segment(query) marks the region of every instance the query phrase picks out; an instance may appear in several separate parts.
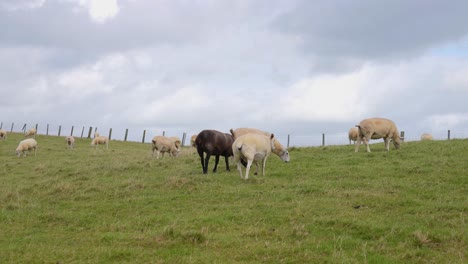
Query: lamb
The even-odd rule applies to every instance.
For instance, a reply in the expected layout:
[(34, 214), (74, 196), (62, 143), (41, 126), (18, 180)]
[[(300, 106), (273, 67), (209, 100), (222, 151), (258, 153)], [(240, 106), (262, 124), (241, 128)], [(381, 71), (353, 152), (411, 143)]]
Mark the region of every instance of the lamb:
[(73, 149), (75, 144), (75, 138), (72, 136), (68, 136), (65, 138), (66, 144), (67, 142), (67, 146), (69, 149)]
[[(268, 137), (272, 134), (258, 129), (252, 128), (238, 128), (234, 130), (233, 129), (229, 129), (234, 138), (234, 140), (243, 135), (250, 133), (264, 135)], [(275, 154), (279, 157), (280, 157), (282, 161), (289, 162), (290, 158), (288, 150), (275, 138), (273, 138), (273, 143), (275, 147), (272, 151)]]
[(31, 138), (29, 138), (21, 141), (16, 149), (16, 154), (19, 158), (23, 152), (25, 157), (26, 155), (26, 151), (29, 151), (34, 150), (34, 155), (36, 156), (37, 143), (35, 139)]
[(152, 156), (154, 156), (154, 153), (156, 149), (157, 159), (159, 159), (160, 153), (162, 153), (162, 157), (164, 157), (164, 155), (167, 151), (171, 156), (177, 157), (178, 156), (180, 151), (178, 147), (177, 146), (177, 140), (173, 137), (171, 138), (163, 136), (155, 136), (152, 140)]
[(357, 127), (353, 127), (351, 128), (350, 128), (348, 133), (349, 143), (351, 144), (352, 140), (355, 143), (356, 142), (358, 138), (359, 130)]
[(36, 132), (36, 128), (32, 128), (30, 129), (26, 132), (24, 137), (35, 137), (37, 130)]
[(2, 140), (6, 140), (7, 132), (6, 130), (2, 129), (0, 129), (0, 139)]
[(423, 133), (421, 136), (421, 141), (428, 140), (433, 140), (433, 136), (431, 134), (427, 133)]
[(92, 140), (91, 145), (91, 146), (95, 146), (96, 149), (100, 144), (104, 145), (104, 144), (106, 145), (106, 149), (108, 149), (109, 142), (109, 138), (105, 136), (100, 136), (96, 137)]
[(396, 149), (400, 149), (400, 139), (399, 132), (394, 122), (391, 120), (383, 118), (371, 118), (362, 120), (357, 126), (359, 131), (357, 140), (355, 143), (355, 152), (358, 152), (361, 141), (363, 141), (367, 148), (367, 152), (370, 152), (369, 143), (370, 139), (376, 139), (383, 138), (385, 143), (385, 147), (388, 152), (389, 150), (389, 144), (391, 139)]
[(265, 171), (266, 161), (269, 156), (274, 149), (275, 151), (274, 136), (272, 133), (270, 137), (263, 135), (258, 134), (248, 133), (237, 138), (232, 145), (232, 149), (234, 157), (234, 163), (237, 163), (237, 169), (240, 173), (240, 177), (243, 178), (242, 171), (242, 164), (241, 160), (246, 159), (247, 161), (246, 170), (244, 179), (248, 179), (249, 175), (250, 168), (253, 162), (261, 162), (262, 166), (262, 175), (265, 176)]

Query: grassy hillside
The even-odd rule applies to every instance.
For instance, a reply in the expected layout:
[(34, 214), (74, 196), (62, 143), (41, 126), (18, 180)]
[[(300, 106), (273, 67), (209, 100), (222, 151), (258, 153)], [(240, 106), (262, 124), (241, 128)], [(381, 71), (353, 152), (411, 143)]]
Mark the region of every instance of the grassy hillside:
[(182, 157), (157, 160), (151, 157), (150, 144), (111, 141), (109, 150), (90, 148), (90, 139), (78, 139), (76, 150), (66, 150), (64, 137), (38, 136), (39, 149), (36, 157), (16, 158), (14, 151), (22, 136), (10, 133), (8, 139), (0, 143), (0, 263), (283, 263), (466, 263), (466, 229), (468, 177), (468, 140), (413, 142), (403, 143), (400, 150), (385, 151), (382, 143), (371, 145), (372, 153), (354, 152), (354, 146), (339, 146), (290, 149), (291, 163), (282, 163), (278, 157), (272, 155), (267, 163), (266, 176), (253, 176), (247, 181), (241, 180), (233, 164), (227, 173), (222, 159), (216, 174), (203, 175), (199, 159), (193, 149), (185, 148)]

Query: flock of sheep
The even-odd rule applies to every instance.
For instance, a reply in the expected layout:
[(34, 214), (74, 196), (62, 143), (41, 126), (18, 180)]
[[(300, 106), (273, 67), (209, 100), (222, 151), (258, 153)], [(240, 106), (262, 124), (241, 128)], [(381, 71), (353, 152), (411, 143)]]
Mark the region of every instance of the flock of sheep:
[[(209, 159), (213, 154), (215, 157), (215, 164), (213, 172), (216, 172), (220, 156), (225, 157), (226, 168), (229, 172), (229, 163), (228, 158), (233, 156), (233, 162), (236, 164), (241, 178), (248, 179), (250, 169), (253, 163), (256, 165), (256, 175), (258, 172), (258, 167), (262, 166), (262, 175), (265, 175), (265, 168), (267, 159), (272, 152), (279, 157), (285, 162), (289, 162), (290, 158), (288, 150), (277, 140), (274, 134), (257, 129), (251, 128), (239, 128), (226, 133), (214, 130), (203, 130), (199, 134), (191, 136), (191, 145), (196, 148), (199, 155), (203, 171), (206, 174), (208, 170)], [(400, 135), (397, 127), (393, 121), (385, 118), (369, 118), (363, 120), (357, 125), (349, 130), (349, 140), (355, 142), (355, 152), (359, 151), (360, 143), (363, 142), (366, 146), (367, 152), (370, 152), (369, 141), (372, 139), (378, 139), (383, 138), (386, 150), (389, 151), (390, 140), (392, 141), (396, 149), (400, 149)], [(155, 136), (152, 140), (152, 157), (156, 151), (157, 160), (167, 152), (172, 156), (177, 157), (181, 149), (181, 140), (177, 137)], [(26, 139), (21, 141), (16, 149), (16, 155), (19, 157), (23, 155), (26, 156), (26, 152), (33, 152), (36, 156), (37, 143), (34, 138), (36, 134), (36, 128), (31, 128), (25, 134)], [(101, 136), (96, 131), (90, 146), (106, 145), (107, 150), (109, 145), (109, 137)], [(68, 148), (73, 149), (76, 141), (73, 136), (67, 136), (65, 140)], [(421, 140), (433, 140), (432, 135), (425, 133), (421, 136)], [(5, 141), (7, 134), (6, 130), (0, 129), (0, 139)], [(245, 177), (243, 176), (242, 167), (245, 166)]]

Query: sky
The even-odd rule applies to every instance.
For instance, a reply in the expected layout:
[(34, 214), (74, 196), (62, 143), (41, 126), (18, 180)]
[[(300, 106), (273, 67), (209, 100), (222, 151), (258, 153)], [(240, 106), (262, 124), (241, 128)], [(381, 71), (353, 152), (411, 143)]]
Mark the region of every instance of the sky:
[(51, 135), (61, 126), (63, 135), (75, 129), (74, 136), (91, 127), (106, 135), (112, 127), (112, 138), (123, 140), (125, 129), (129, 129), (129, 140), (140, 141), (145, 129), (147, 142), (155, 135), (179, 136), (196, 134), (205, 128), (229, 133), (230, 128), (253, 127), (274, 133), (285, 145), (289, 134), (291, 146), (320, 145), (324, 133), (327, 144), (347, 144), (347, 131), (367, 117), (384, 117), (393, 120), (408, 140), (418, 140), (422, 133), (432, 133), (436, 139), (446, 139), (450, 129), (452, 138), (468, 138), (468, 1), (402, 0), (313, 0), (0, 0), (0, 121), (4, 129), (19, 131), (25, 123), (29, 127), (38, 124), (39, 133), (44, 134), (49, 123)]

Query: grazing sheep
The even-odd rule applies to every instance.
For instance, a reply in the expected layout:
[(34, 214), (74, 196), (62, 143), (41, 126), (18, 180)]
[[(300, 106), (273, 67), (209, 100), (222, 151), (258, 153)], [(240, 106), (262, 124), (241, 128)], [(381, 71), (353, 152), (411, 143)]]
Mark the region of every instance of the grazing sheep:
[(356, 140), (355, 145), (355, 152), (358, 152), (361, 141), (363, 141), (367, 148), (367, 152), (370, 152), (369, 143), (370, 139), (378, 139), (383, 138), (385, 143), (385, 147), (388, 152), (389, 150), (389, 144), (391, 139), (396, 149), (400, 149), (400, 137), (399, 132), (394, 122), (388, 119), (382, 118), (369, 118), (361, 121), (357, 126), (359, 130), (357, 142)]
[[(267, 136), (268, 137), (272, 134), (258, 129), (252, 128), (238, 128), (234, 130), (233, 129), (229, 129), (234, 138), (234, 140), (243, 135), (250, 133), (258, 134)], [(273, 143), (275, 147), (272, 151), (275, 154), (279, 157), (280, 157), (282, 161), (289, 162), (290, 158), (288, 150), (275, 138), (273, 138)]]
[(191, 146), (196, 147), (195, 142), (196, 138), (198, 134), (195, 134), (191, 136), (191, 141), (190, 139), (191, 145)]
[(423, 133), (421, 136), (421, 139), (422, 141), (427, 140), (433, 140), (433, 136), (431, 134), (427, 133)]
[(23, 152), (24, 154), (25, 157), (26, 155), (26, 151), (29, 151), (34, 150), (34, 155), (36, 156), (37, 143), (35, 139), (31, 138), (29, 138), (21, 141), (16, 149), (16, 154), (19, 158)]
[(24, 137), (35, 137), (36, 133), (37, 132), (35, 128), (33, 128), (29, 129), (25, 134)]
[(180, 138), (179, 138), (175, 136), (169, 138), (174, 142), (174, 143), (178, 151), (180, 151), (181, 146), (181, 142)]
[(250, 168), (253, 162), (261, 162), (262, 170), (262, 175), (265, 176), (265, 171), (266, 161), (272, 151), (275, 150), (274, 140), (274, 136), (272, 133), (269, 137), (264, 135), (256, 134), (245, 134), (237, 138), (232, 145), (232, 149), (234, 156), (234, 162), (237, 163), (237, 168), (240, 174), (240, 177), (243, 178), (241, 160), (246, 158), (247, 162), (245, 175), (245, 179), (248, 179), (249, 175)]
[(72, 136), (68, 136), (65, 138), (66, 144), (67, 142), (67, 146), (69, 149), (73, 149), (75, 144), (75, 138)]
[(354, 143), (356, 142), (358, 138), (359, 130), (357, 127), (354, 127), (350, 128), (348, 133), (349, 143), (354, 142)]
[[(232, 144), (234, 140), (232, 135), (214, 130), (204, 130), (200, 132), (196, 138), (195, 143), (200, 159), (204, 175), (207, 174), (209, 161), (211, 155), (215, 155), (215, 164), (213, 172), (216, 172), (219, 161), (220, 156), (225, 156), (226, 170), (229, 171), (229, 164), (228, 157), (233, 155), (232, 150)], [(204, 158), (204, 153), (206, 153), (206, 158)]]
[(6, 130), (2, 129), (0, 129), (0, 139), (2, 140), (6, 140), (7, 132)]
[(171, 138), (163, 136), (155, 136), (152, 140), (152, 156), (154, 156), (155, 149), (157, 154), (157, 159), (159, 159), (160, 153), (162, 153), (162, 157), (164, 157), (164, 155), (167, 151), (171, 156), (177, 157), (179, 154), (179, 149), (177, 146), (177, 139), (174, 137)]
[(91, 146), (95, 146), (96, 149), (100, 144), (104, 145), (104, 144), (106, 145), (106, 149), (108, 149), (109, 142), (109, 138), (105, 136), (100, 136), (96, 137), (92, 140), (91, 145)]

